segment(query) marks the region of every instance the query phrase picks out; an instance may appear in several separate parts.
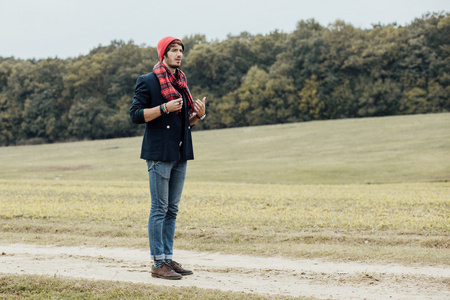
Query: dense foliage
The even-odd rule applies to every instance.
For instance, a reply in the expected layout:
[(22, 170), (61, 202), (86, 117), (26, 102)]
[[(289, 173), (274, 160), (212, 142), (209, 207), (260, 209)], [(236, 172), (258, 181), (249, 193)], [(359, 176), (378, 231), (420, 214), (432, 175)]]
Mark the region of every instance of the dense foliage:
[[(193, 96), (197, 99), (207, 95), (208, 118), (195, 128), (221, 128), (326, 119), (347, 118), (450, 111), (450, 13), (426, 14), (405, 27), (394, 25), (374, 25), (371, 29), (363, 30), (340, 21), (325, 27), (312, 20), (300, 21), (292, 33), (273, 32), (269, 34), (254, 36), (244, 32), (237, 36), (230, 36), (224, 41), (209, 41), (201, 34), (182, 38), (187, 48), (182, 68), (187, 75)], [(131, 123), (128, 113), (133, 96), (135, 81), (139, 75), (150, 72), (157, 61), (156, 48), (137, 46), (133, 42), (113, 41), (110, 45), (97, 47), (87, 55), (66, 59), (51, 58), (39, 60), (25, 60), (0, 57), (0, 145), (133, 136), (142, 132), (142, 127)]]

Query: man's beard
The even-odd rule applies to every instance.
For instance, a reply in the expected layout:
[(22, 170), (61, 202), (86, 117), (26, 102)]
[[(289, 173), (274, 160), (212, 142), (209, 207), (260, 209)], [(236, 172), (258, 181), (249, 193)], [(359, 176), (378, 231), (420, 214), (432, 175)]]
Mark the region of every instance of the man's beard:
[(168, 66), (173, 69), (176, 69), (180, 67), (181, 63), (168, 63)]

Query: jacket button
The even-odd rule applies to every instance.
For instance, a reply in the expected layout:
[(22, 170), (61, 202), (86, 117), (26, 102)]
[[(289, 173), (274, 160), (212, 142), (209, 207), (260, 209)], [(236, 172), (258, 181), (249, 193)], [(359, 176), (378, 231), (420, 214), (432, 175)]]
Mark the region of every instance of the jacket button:
[(167, 125), (167, 129), (170, 129), (170, 125)]
[(188, 125), (188, 129), (191, 129), (190, 125), (189, 127)]

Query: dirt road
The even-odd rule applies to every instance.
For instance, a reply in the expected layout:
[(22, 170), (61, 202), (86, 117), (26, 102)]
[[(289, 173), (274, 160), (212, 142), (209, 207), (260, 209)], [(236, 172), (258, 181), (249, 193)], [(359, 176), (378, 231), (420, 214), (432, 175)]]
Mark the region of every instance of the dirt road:
[(337, 263), (318, 260), (293, 260), (281, 258), (267, 258), (211, 253), (203, 253), (178, 250), (175, 254), (176, 260), (194, 271), (194, 275), (184, 277), (182, 280), (173, 281), (151, 278), (149, 256), (146, 250), (115, 248), (59, 247), (14, 244), (0, 245), (0, 273), (60, 275), (69, 277), (107, 280), (175, 286), (195, 286), (202, 288), (270, 295), (307, 296), (325, 299), (450, 299), (450, 268), (440, 267), (412, 267), (396, 265), (380, 265), (349, 262), (345, 263)]

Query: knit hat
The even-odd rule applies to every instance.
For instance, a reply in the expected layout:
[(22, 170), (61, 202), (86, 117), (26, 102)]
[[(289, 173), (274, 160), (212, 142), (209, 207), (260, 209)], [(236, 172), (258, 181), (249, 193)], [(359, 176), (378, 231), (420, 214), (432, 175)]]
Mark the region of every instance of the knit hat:
[[(159, 42), (158, 41), (157, 48), (158, 56), (161, 61), (163, 61), (164, 54), (169, 44), (175, 40), (178, 40), (183, 44), (181, 40), (181, 39), (170, 36), (162, 38)], [(184, 45), (182, 45), (183, 51), (184, 49)]]

